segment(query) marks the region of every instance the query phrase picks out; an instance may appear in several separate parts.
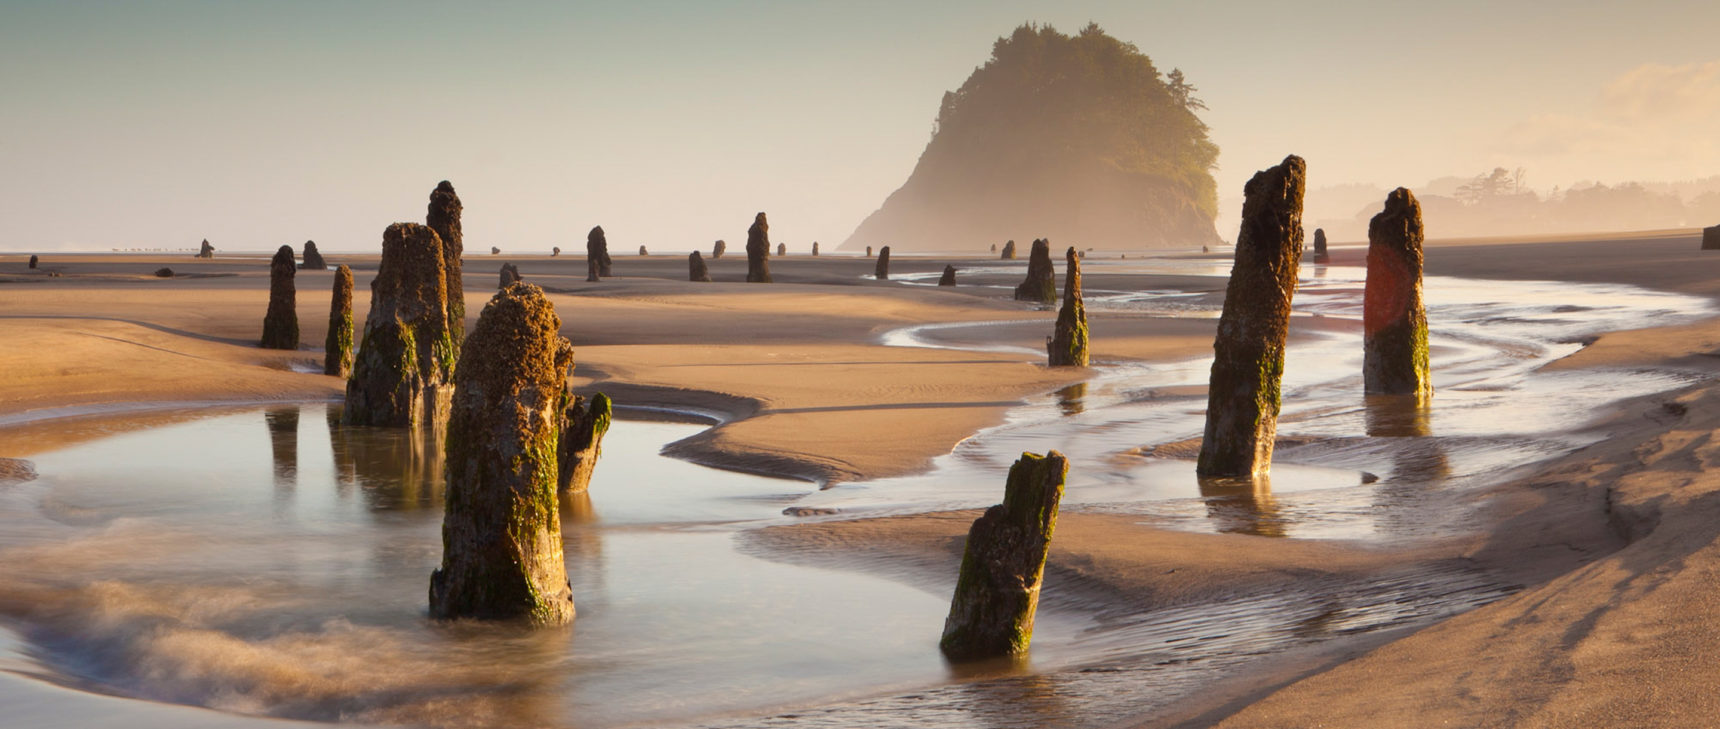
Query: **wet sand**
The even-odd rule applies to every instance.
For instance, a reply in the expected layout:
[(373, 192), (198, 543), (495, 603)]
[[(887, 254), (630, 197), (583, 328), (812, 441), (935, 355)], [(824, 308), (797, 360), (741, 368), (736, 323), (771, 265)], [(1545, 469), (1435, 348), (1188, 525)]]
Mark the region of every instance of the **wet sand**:
[[(1709, 444), (1720, 394), (1705, 384), (1594, 413), (1607, 440), (1477, 496), (1489, 515), (1476, 533), (1392, 551), (1337, 542), (1186, 533), (1155, 528), (1134, 517), (1071, 512), (1060, 522), (1045, 589), (1076, 592), (1100, 610), (1138, 613), (1308, 581), (1355, 582), (1401, 567), (1467, 561), (1528, 586), (1522, 593), (1407, 636), (1385, 633), (1274, 657), (1163, 711), (1125, 724), (1155, 726), (1593, 725), (1703, 725), (1720, 711), (1709, 688), (1720, 680), (1712, 578), (1720, 557), (1720, 499), (1703, 467), (1719, 459)], [(716, 284), (688, 284), (684, 256), (616, 257), (617, 279), (586, 285), (582, 260), (500, 256), (467, 258), (468, 310), (477, 313), (503, 260), (519, 264), (525, 279), (551, 289), (579, 361), (576, 376), (630, 403), (704, 409), (726, 423), (675, 448), (676, 454), (699, 462), (833, 483), (914, 473), (1024, 399), (1083, 379), (1084, 374), (1042, 368), (1031, 328), (1004, 324), (1021, 353), (883, 347), (878, 336), (921, 322), (1052, 321), (984, 285), (1014, 282), (977, 275), (956, 291), (872, 282), (870, 259), (796, 256), (772, 260), (775, 287), (740, 284), (745, 263), (732, 257), (712, 262)], [(253, 347), (267, 302), (265, 259), (193, 261), (185, 257), (82, 256), (43, 260), (59, 279), (24, 270), (23, 256), (0, 256), (0, 337), (11, 344), (0, 353), (0, 426), (95, 408), (178, 401), (258, 401), (337, 397), (337, 380), (290, 370), (319, 362), (330, 273), (301, 271), (299, 305), (304, 350), (278, 354)], [(1436, 246), (1428, 249), (1429, 274), (1625, 283), (1708, 296), (1720, 293), (1720, 257), (1708, 258), (1692, 238)], [(971, 512), (802, 524), (753, 532), (749, 542), (770, 558), (880, 571), (897, 579), (933, 585), (949, 581)], [(1672, 365), (1714, 374), (1720, 320), (1608, 335), (1557, 366)], [(1179, 360), (1210, 346), (1211, 320), (1151, 320), (1116, 312), (1094, 316), (1095, 360)], [(0, 428), (0, 456), (27, 457), (103, 431), (43, 425)], [(332, 255), (331, 263), (353, 262), (358, 279), (357, 318), (362, 318), (375, 259)], [(897, 258), (891, 273), (942, 270), (944, 259)], [(199, 278), (154, 279), (147, 274), (163, 264)]]

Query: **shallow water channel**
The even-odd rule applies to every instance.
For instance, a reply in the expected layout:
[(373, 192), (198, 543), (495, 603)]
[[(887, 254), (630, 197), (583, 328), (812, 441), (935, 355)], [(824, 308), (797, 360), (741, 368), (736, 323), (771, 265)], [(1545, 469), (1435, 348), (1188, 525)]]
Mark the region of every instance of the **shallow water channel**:
[[(1690, 376), (1663, 370), (1555, 373), (1536, 370), (1599, 331), (1674, 323), (1709, 314), (1706, 300), (1620, 287), (1428, 279), (1437, 396), (1428, 410), (1360, 397), (1360, 270), (1316, 267), (1296, 299), (1300, 334), (1288, 357), (1282, 445), (1270, 486), (1200, 485), (1186, 459), (1142, 457), (1131, 450), (1199, 436), (1208, 359), (1168, 364), (1100, 362), (1093, 381), (1018, 407), (1004, 424), (971, 437), (926, 475), (817, 489), (813, 484), (712, 470), (661, 456), (661, 448), (708, 425), (621, 419), (610, 432), (589, 496), (563, 504), (567, 563), (579, 615), (572, 629), (530, 632), (508, 627), (432, 623), (425, 617), (427, 578), (440, 559), (440, 467), (399, 432), (332, 425), (335, 407), (323, 403), (189, 411), (181, 422), (108, 436), (34, 458), (42, 478), (0, 491), (0, 668), (0, 699), (27, 695), (19, 681), (71, 688), (34, 710), (75, 726), (107, 723), (125, 711), (102, 694), (292, 719), (447, 726), (1102, 726), (1161, 706), (1260, 656), (1342, 635), (1417, 625), (1494, 600), (1515, 588), (1456, 564), (1423, 565), (1362, 584), (1328, 584), (1165, 612), (1093, 606), (1046, 591), (1031, 664), (990, 679), (952, 673), (935, 649), (949, 594), (924, 582), (803, 564), (747, 546), (748, 530), (772, 524), (982, 506), (997, 502), (1006, 466), (1023, 450), (1061, 449), (1073, 460), (1066, 509), (1135, 514), (1169, 528), (1398, 543), (1462, 529), (1466, 489), (1587, 442), (1576, 427), (1605, 402), (1683, 385)], [(1214, 298), (1173, 291), (1113, 291), (1089, 287), (1089, 306), (1165, 316), (1216, 316)], [(1228, 265), (1126, 261), (1107, 271), (1224, 276)], [(889, 344), (953, 346), (936, 325), (891, 333)], [(126, 721), (128, 729), (184, 723), (172, 715)]]

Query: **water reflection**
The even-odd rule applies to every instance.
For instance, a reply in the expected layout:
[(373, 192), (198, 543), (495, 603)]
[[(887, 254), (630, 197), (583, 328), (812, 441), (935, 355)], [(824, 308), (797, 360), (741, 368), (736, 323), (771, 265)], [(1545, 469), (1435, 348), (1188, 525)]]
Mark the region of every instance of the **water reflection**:
[(970, 715), (976, 726), (1055, 726), (1067, 723), (1076, 713), (1059, 690), (1062, 681), (1053, 676), (1035, 673), (1004, 680), (968, 683), (961, 686), (959, 704)]
[(1427, 398), (1410, 395), (1372, 395), (1365, 398), (1365, 428), (1369, 437), (1402, 438), (1413, 439), (1393, 449), (1393, 469), (1387, 480), (1393, 485), (1425, 484), (1443, 481), (1452, 475), (1451, 463), (1441, 443), (1432, 437), (1431, 418), (1432, 408)]
[(336, 476), (344, 491), (349, 483), (359, 486), (367, 507), (374, 514), (404, 511), (441, 510), (443, 490), (443, 458), (432, 431), (417, 429), (404, 429), (343, 425), (331, 406), (328, 422)]
[(1271, 491), (1270, 475), (1263, 474), (1254, 478), (1214, 477), (1199, 477), (1200, 493), (1206, 505), (1207, 515), (1215, 524), (1215, 529), (1222, 533), (1236, 533), (1268, 537), (1287, 537), (1287, 518), (1281, 514), (1279, 506)]
[(271, 408), (264, 411), (264, 419), (270, 435), (274, 476), (277, 489), (291, 490), (296, 486), (298, 454), (298, 429), (300, 417), (299, 405)]
[(1088, 383), (1082, 382), (1057, 390), (1058, 406), (1064, 416), (1079, 415), (1086, 411), (1085, 400), (1088, 390)]

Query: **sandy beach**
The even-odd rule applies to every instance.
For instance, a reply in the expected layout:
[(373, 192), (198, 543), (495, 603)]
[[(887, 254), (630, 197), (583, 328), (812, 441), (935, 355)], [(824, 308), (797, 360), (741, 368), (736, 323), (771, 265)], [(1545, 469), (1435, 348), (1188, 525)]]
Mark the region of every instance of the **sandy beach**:
[[(1720, 456), (1710, 438), (1719, 427), (1720, 318), (1693, 323), (1603, 334), (1548, 369), (1661, 368), (1685, 372), (1697, 384), (1595, 410), (1573, 401), (1597, 442), (1458, 497), (1482, 516), (1470, 529), (1386, 547), (1340, 539), (1283, 539), (1174, 529), (1141, 516), (1074, 509), (1061, 517), (1047, 572), (1045, 599), (1060, 610), (1131, 616), (1296, 588), (1340, 590), (1391, 574), (1459, 565), (1519, 587), (1511, 596), (1424, 627), (1342, 636), (1262, 658), (1148, 716), (1118, 717), (1120, 726), (1707, 726), (1719, 714), (1720, 634), (1712, 588), (1720, 563), (1720, 482), (1705, 472)], [(891, 261), (897, 278), (937, 273), (946, 263), (972, 270), (954, 290), (871, 280), (872, 261), (861, 257), (792, 255), (772, 260), (773, 286), (745, 284), (745, 257), (711, 260), (714, 283), (688, 283), (684, 255), (615, 256), (616, 278), (586, 284), (583, 257), (469, 256), (465, 259), (466, 311), (475, 320), (506, 260), (550, 294), (576, 351), (575, 386), (609, 393), (620, 405), (704, 412), (720, 425), (669, 447), (675, 457), (726, 469), (805, 479), (824, 487), (916, 474), (1029, 399), (1086, 380), (1091, 371), (1043, 367), (1043, 339), (1056, 313), (1012, 301), (1004, 288), (1019, 275), (989, 270), (992, 260), (903, 256)], [(162, 421), (148, 410), (174, 404), (338, 400), (343, 383), (319, 374), (331, 272), (302, 270), (297, 277), (302, 349), (278, 353), (255, 347), (267, 302), (268, 268), (263, 258), (115, 255), (44, 256), (40, 270), (27, 270), (20, 254), (0, 260), (0, 457), (23, 458)], [(1433, 244), (1425, 252), (1428, 276), (1629, 285), (1714, 299), (1720, 292), (1720, 259), (1704, 254), (1688, 234), (1593, 240)], [(749, 531), (740, 537), (749, 552), (773, 561), (864, 571), (947, 596), (973, 510), (857, 519), (822, 519)], [(1103, 365), (1180, 362), (1209, 354), (1216, 321), (1104, 309), (1092, 314), (1093, 359)], [(1223, 279), (1137, 275), (1106, 282), (1099, 272), (1087, 284), (1176, 289), (1196, 297), (1222, 297)], [(350, 263), (357, 278), (354, 312), (361, 323), (377, 257), (331, 254), (330, 264)], [(925, 346), (892, 346), (884, 338), (933, 323), (985, 325), (919, 333)], [(1339, 246), (1332, 265), (1363, 265), (1364, 249)], [(1328, 322), (1299, 321), (1292, 337), (1315, 337)]]

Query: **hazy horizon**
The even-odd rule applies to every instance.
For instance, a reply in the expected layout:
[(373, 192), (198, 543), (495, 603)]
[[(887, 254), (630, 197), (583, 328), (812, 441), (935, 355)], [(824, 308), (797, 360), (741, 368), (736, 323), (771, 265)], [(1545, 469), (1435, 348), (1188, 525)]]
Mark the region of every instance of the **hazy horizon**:
[[(261, 251), (313, 239), (328, 252), (375, 250), (388, 223), (420, 219), (436, 182), (451, 179), (464, 201), (467, 250), (536, 253), (558, 246), (577, 254), (591, 225), (603, 225), (613, 250), (686, 250), (741, 239), (755, 212), (770, 213), (773, 240), (831, 250), (906, 180), (929, 136), (940, 98), (986, 60), (993, 41), (1023, 22), (1048, 23), (1070, 33), (1091, 21), (1150, 56), (1162, 71), (1180, 67), (1210, 109), (1201, 114), (1220, 149), (1218, 235), (1233, 239), (1242, 182), (1292, 152), (1308, 159), (1311, 191), (1347, 185), (1416, 187), (1441, 178), (1523, 167), (1537, 191), (1580, 182), (1674, 182), (1720, 175), (1720, 54), (1707, 36), (1720, 24), (1720, 6), (1705, 3), (1573, 4), (1551, 13), (1471, 1), (1391, 9), (1354, 1), (1294, 7), (1261, 3), (986, 2), (845, 4), (832, 2), (634, 3), (621, 7), (375, 3), (266, 5), (180, 2), (141, 4), (2, 2), (0, 78), (8, 104), (0, 126), (0, 251), (190, 248), (205, 237), (223, 251)], [(1316, 209), (1311, 199), (1308, 221), (1356, 211)]]

